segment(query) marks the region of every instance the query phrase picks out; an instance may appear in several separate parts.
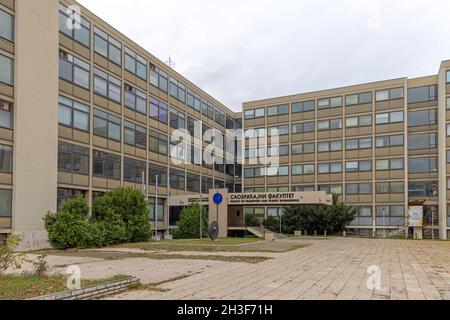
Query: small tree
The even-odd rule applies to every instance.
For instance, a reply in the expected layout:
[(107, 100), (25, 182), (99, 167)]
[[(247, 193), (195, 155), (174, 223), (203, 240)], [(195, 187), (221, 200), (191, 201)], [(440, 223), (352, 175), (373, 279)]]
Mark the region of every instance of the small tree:
[(182, 210), (180, 220), (177, 224), (177, 228), (173, 229), (173, 235), (175, 239), (194, 239), (199, 238), (200, 234), (200, 214), (202, 214), (202, 229), (204, 233), (208, 228), (208, 218), (206, 208), (203, 207), (196, 203), (197, 204), (192, 204)]
[(16, 235), (12, 235), (7, 238), (5, 246), (0, 246), (0, 275), (9, 268), (16, 268), (16, 269), (21, 267), (22, 263), (26, 261), (26, 258), (24, 254), (15, 252), (16, 248), (20, 245), (21, 238)]

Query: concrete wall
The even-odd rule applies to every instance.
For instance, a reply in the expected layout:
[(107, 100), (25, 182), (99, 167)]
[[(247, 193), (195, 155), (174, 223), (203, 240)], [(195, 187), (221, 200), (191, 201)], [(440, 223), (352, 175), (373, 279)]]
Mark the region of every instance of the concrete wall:
[(16, 49), (15, 81), (16, 95), (14, 166), (13, 182), (14, 186), (13, 203), (13, 232), (22, 236), (22, 249), (28, 249), (45, 246), (47, 237), (44, 230), (42, 218), (47, 212), (56, 210), (57, 196), (57, 154), (58, 132), (57, 128), (58, 114), (58, 0), (42, 0), (36, 1), (16, 0)]

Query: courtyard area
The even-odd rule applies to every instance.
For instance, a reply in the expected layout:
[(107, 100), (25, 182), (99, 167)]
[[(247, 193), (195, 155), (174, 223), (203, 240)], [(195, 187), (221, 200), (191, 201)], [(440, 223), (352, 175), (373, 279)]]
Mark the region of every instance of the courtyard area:
[[(176, 242), (168, 242), (131, 245), (95, 250), (65, 251), (49, 251), (48, 262), (56, 273), (63, 273), (68, 265), (77, 264), (81, 268), (82, 278), (92, 280), (120, 275), (137, 276), (141, 281), (141, 286), (106, 299), (167, 299), (171, 300), (200, 299), (228, 299), (232, 300), (251, 299), (292, 299), (363, 299), (367, 300), (392, 299), (443, 299), (450, 300), (450, 242), (345, 238), (287, 238), (272, 242), (256, 241), (227, 241), (213, 245), (208, 240), (192, 244)], [(367, 282), (369, 277), (368, 268), (372, 266), (379, 268), (381, 285), (378, 289), (368, 289)]]

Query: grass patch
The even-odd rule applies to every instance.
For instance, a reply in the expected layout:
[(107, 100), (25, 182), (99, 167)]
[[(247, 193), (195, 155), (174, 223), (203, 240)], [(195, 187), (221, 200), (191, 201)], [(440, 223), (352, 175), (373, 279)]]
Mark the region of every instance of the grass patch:
[[(0, 275), (0, 300), (24, 300), (44, 295), (66, 291), (66, 278), (62, 276), (47, 276), (41, 277), (29, 274), (23, 274), (21, 275)], [(81, 284), (82, 288), (94, 285), (99, 285), (101, 284), (122, 279), (126, 276), (116, 276), (108, 279), (94, 280), (82, 280)]]
[(150, 253), (136, 253), (104, 251), (86, 250), (72, 250), (68, 251), (52, 251), (47, 254), (57, 256), (82, 257), (97, 258), (107, 260), (118, 260), (130, 258), (143, 258), (157, 260), (198, 260), (225, 261), (223, 262), (248, 263), (255, 264), (271, 259), (267, 257), (251, 256), (229, 256), (207, 255), (193, 255), (171, 254), (148, 252)]

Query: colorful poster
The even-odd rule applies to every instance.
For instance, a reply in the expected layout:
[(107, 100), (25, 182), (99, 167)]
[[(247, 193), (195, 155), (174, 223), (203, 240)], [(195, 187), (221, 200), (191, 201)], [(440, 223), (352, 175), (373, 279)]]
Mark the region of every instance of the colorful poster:
[(408, 223), (409, 227), (423, 227), (423, 206), (413, 206), (408, 208)]

